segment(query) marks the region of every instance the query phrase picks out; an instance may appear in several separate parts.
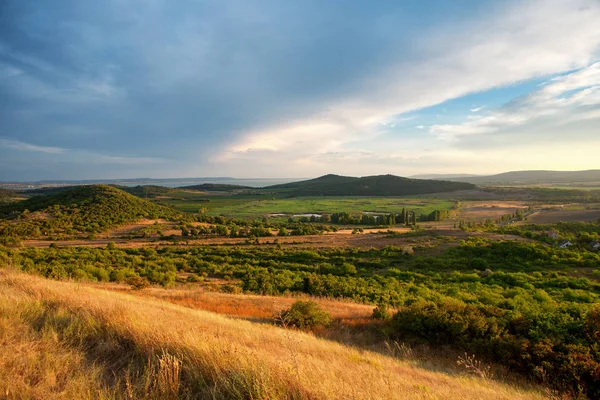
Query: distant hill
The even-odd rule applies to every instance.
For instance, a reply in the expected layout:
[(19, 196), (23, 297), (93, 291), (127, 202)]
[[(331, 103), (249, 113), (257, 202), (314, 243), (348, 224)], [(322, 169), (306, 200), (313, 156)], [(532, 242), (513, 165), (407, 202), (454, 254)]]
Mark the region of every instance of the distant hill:
[(141, 218), (175, 218), (179, 216), (178, 212), (169, 208), (132, 195), (112, 186), (104, 185), (89, 185), (72, 187), (50, 195), (35, 196), (25, 200), (0, 206), (0, 237), (33, 238), (41, 235), (67, 237), (75, 237), (84, 234), (99, 233), (116, 226), (135, 221)]
[(453, 182), (437, 180), (425, 180), (405, 178), (392, 175), (369, 176), (357, 178), (330, 174), (315, 179), (267, 187), (263, 189), (274, 191), (283, 191), (295, 196), (349, 196), (353, 195), (374, 196), (398, 196), (457, 191), (474, 188), (474, 184), (459, 182)]
[(255, 188), (248, 186), (228, 184), (208, 183), (203, 184), (179, 187), (179, 189), (191, 190), (202, 191), (206, 191), (211, 192), (209, 191), (224, 192), (230, 192), (242, 190), (255, 189)]
[(449, 180), (477, 184), (500, 185), (524, 185), (547, 184), (587, 184), (596, 183), (600, 184), (600, 170), (570, 171), (529, 170), (531, 171), (515, 171), (487, 176), (465, 177), (449, 178)]
[(0, 204), (11, 202), (14, 199), (21, 197), (22, 196), (18, 193), (12, 190), (8, 189), (0, 188)]
[(481, 175), (471, 174), (419, 174), (417, 175), (410, 176), (410, 178), (417, 179), (432, 179), (445, 180), (453, 178), (466, 178), (477, 177)]

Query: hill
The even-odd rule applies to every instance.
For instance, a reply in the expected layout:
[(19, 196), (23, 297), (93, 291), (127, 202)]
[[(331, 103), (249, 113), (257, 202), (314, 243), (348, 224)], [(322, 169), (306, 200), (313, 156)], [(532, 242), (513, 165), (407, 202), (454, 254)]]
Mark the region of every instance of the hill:
[(22, 197), (20, 194), (12, 190), (8, 189), (0, 188), (0, 204), (12, 202), (15, 199)]
[(113, 227), (143, 218), (175, 218), (180, 214), (171, 209), (134, 196), (117, 188), (106, 185), (90, 185), (88, 186), (77, 186), (62, 190), (54, 194), (42, 196), (35, 196), (23, 201), (0, 206), (0, 235), (5, 241), (9, 239), (35, 238), (43, 235), (64, 238), (75, 237), (85, 234), (99, 233)]
[(499, 185), (525, 185), (548, 184), (566, 184), (570, 185), (579, 184), (600, 184), (600, 170), (573, 171), (559, 171), (541, 170), (519, 171), (514, 171), (488, 176), (465, 177), (447, 178), (450, 180), (476, 184)]
[(410, 178), (417, 179), (432, 179), (443, 180), (455, 178), (457, 179), (460, 178), (466, 178), (477, 177), (480, 175), (470, 174), (417, 174), (419, 175), (414, 175), (410, 176)]
[(190, 190), (214, 192), (232, 192), (236, 191), (252, 189), (257, 189), (252, 187), (248, 186), (229, 184), (207, 183), (202, 184), (187, 186), (182, 186), (178, 189)]
[(171, 188), (162, 186), (154, 185), (139, 185), (131, 187), (127, 186), (120, 186), (116, 185), (114, 186), (126, 192), (138, 197), (145, 198), (155, 198), (172, 194), (175, 190)]
[(67, 399), (111, 398), (116, 399), (184, 399), (201, 398), (224, 399), (422, 399), (426, 398), (497, 399), (543, 399), (542, 394), (518, 389), (493, 381), (426, 370), (397, 359), (366, 351), (362, 351), (296, 331), (234, 319), (149, 299), (111, 292), (75, 283), (50, 281), (0, 268), (0, 337), (3, 348), (12, 350), (0, 352), (0, 392), (8, 398)]
[(470, 189), (476, 187), (469, 183), (432, 180), (411, 179), (392, 175), (384, 175), (361, 177), (349, 177), (330, 174), (315, 179), (279, 185), (270, 186), (263, 189), (274, 191), (281, 191), (296, 196), (351, 196), (355, 195), (370, 196), (400, 196), (447, 192)]

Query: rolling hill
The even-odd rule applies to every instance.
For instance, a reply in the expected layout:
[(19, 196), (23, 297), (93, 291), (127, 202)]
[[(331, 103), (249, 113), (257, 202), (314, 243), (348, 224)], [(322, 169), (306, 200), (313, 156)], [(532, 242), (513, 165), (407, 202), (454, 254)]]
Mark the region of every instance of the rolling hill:
[(353, 196), (357, 195), (366, 196), (400, 196), (447, 192), (470, 189), (476, 187), (469, 183), (432, 180), (411, 179), (392, 175), (384, 175), (361, 177), (349, 177), (330, 174), (315, 179), (279, 185), (270, 186), (262, 189), (264, 190), (284, 192), (294, 196)]
[(463, 177), (447, 178), (448, 180), (455, 181), (466, 182), (475, 184), (498, 185), (525, 185), (548, 184), (566, 184), (570, 185), (579, 184), (589, 184), (594, 183), (600, 185), (600, 169), (595, 170), (575, 171), (558, 171), (542, 170), (516, 171), (508, 172), (487, 176)]
[(215, 192), (233, 192), (242, 190), (257, 189), (252, 187), (248, 186), (229, 184), (209, 183), (202, 183), (204, 184), (185, 186), (179, 187), (179, 189), (200, 191)]
[(72, 282), (58, 282), (13, 271), (0, 263), (0, 350), (0, 389), (5, 398), (33, 399), (264, 399), (442, 399), (459, 398), (464, 400), (487, 399), (543, 399), (542, 392), (513, 387), (490, 379), (453, 375), (418, 367), (406, 361), (324, 340), (298, 331), (221, 316), (210, 312), (192, 309), (146, 298), (111, 292)]
[(104, 185), (72, 186), (50, 195), (35, 196), (25, 200), (0, 206), (0, 235), (5, 239), (10, 237), (21, 238), (35, 238), (41, 236), (56, 236), (71, 237), (87, 234), (99, 233), (116, 226), (137, 220), (141, 218), (178, 218), (179, 213), (169, 208), (137, 197), (112, 186)]

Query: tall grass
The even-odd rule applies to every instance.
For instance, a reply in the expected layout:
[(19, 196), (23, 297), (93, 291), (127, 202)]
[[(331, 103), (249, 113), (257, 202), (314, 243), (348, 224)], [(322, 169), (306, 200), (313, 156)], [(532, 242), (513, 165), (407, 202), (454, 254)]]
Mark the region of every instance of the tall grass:
[(350, 348), (306, 334), (219, 316), (209, 312), (188, 309), (180, 306), (64, 282), (57, 282), (0, 269), (0, 397), (30, 399), (78, 398), (117, 399), (174, 399), (178, 398), (241, 399), (419, 399), (453, 398), (470, 399), (542, 399), (541, 394), (500, 384), (493, 381), (423, 370), (389, 357)]

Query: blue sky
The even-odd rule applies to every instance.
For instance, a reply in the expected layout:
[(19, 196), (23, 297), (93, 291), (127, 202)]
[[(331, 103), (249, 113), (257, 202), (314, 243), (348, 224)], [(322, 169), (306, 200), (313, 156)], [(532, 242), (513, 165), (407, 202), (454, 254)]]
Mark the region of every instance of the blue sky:
[(108, 0), (97, 2), (74, 0), (5, 0), (0, 3), (0, 180), (15, 180), (225, 176), (242, 177), (310, 177), (331, 173), (359, 176), (389, 173), (406, 176), (424, 173), (492, 173), (522, 169), (600, 169), (600, 4), (597, 0), (489, 1), (276, 1)]

